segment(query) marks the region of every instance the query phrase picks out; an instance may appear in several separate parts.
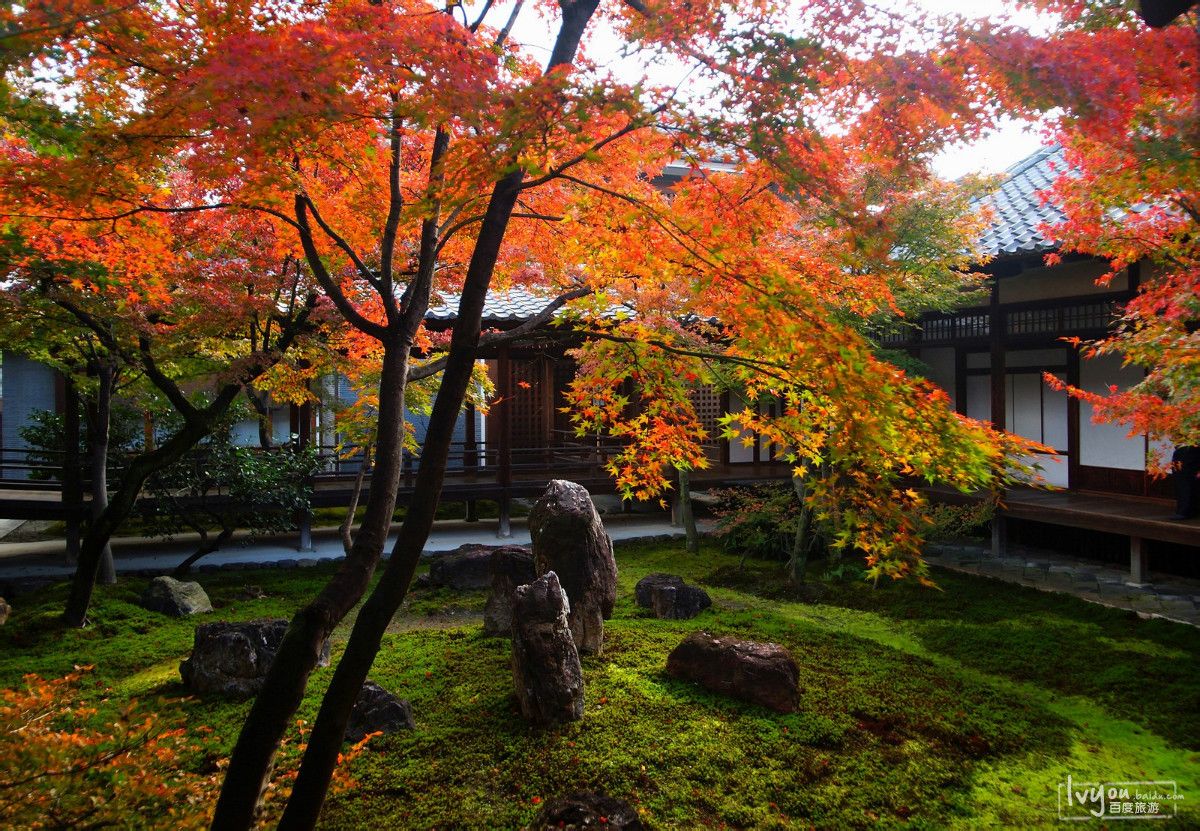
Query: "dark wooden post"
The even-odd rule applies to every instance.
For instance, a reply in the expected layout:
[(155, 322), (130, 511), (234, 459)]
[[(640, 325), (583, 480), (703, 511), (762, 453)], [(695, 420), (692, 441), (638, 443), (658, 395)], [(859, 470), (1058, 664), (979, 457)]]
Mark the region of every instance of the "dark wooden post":
[(500, 487), (499, 504), (499, 523), (498, 536), (504, 538), (511, 537), (510, 492), (512, 481), (512, 427), (511, 423), (512, 369), (509, 346), (505, 344), (498, 348), (498, 369), (497, 390), (500, 403), (497, 414), (499, 432), (498, 443), (499, 456), (498, 461), (498, 483)]
[(1006, 374), (1004, 346), (1004, 316), (1001, 310), (999, 295), (999, 276), (992, 276), (989, 333), (990, 348), (991, 396), (991, 419), (993, 426), (999, 429), (1006, 429)]
[[(477, 412), (475, 406), (468, 401), (465, 408), (465, 427), (463, 465), (468, 480), (473, 480), (478, 466), (478, 450), (476, 424)], [(468, 498), (465, 503), (465, 521), (474, 522), (478, 521), (477, 500)]]

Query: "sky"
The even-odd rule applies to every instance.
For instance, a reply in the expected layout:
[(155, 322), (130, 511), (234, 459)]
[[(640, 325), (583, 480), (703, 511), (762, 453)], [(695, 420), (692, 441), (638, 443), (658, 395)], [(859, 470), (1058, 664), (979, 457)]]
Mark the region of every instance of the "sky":
[[(996, 174), (1025, 158), (1044, 144), (1037, 124), (1010, 121), (995, 132), (972, 144), (947, 148), (934, 159), (936, 173), (948, 179), (956, 179), (968, 173)], [(1013, 22), (1033, 28), (1039, 28), (1039, 18), (1036, 12), (1013, 8), (1021, 4), (1008, 0), (876, 0), (876, 5), (903, 7), (916, 5), (933, 14), (957, 14), (983, 18), (1007, 14)], [(637, 56), (620, 56), (621, 41), (614, 35), (602, 31), (595, 34), (587, 55), (598, 63), (611, 66), (618, 75), (633, 80), (646, 71), (644, 62)], [(547, 57), (552, 39), (550, 21), (540, 17), (526, 5), (513, 30), (512, 37), (532, 54)], [(686, 71), (682, 64), (653, 66), (648, 73), (654, 81), (675, 85)], [(496, 3), (496, 9), (489, 18), (489, 24), (499, 27), (507, 17), (512, 5)]]

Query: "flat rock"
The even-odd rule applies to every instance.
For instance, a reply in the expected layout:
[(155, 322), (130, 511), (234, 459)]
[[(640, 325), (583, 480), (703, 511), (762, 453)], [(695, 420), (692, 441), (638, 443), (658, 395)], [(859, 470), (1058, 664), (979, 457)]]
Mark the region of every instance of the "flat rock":
[(667, 672), (674, 677), (698, 683), (712, 691), (763, 706), (781, 713), (795, 712), (798, 707), (798, 668), (790, 653), (779, 644), (715, 638), (706, 632), (694, 632), (672, 651), (667, 661)]
[[(249, 622), (219, 622), (200, 624), (195, 631), (192, 655), (180, 664), (180, 674), (185, 686), (198, 693), (217, 693), (238, 698), (250, 697), (260, 690), (289, 624), (286, 619), (269, 619)], [(325, 641), (317, 666), (328, 666), (330, 657), (330, 647)]]
[(536, 578), (533, 555), (528, 548), (521, 546), (504, 546), (493, 550), (491, 556), (491, 591), (484, 612), (484, 635), (491, 637), (507, 637), (511, 635), (512, 609), (516, 587), (532, 582)]
[(398, 731), (415, 729), (415, 722), (410, 703), (406, 700), (400, 699), (369, 679), (363, 685), (352, 709), (345, 733), (345, 741), (355, 743), (372, 733), (390, 734)]
[(152, 580), (140, 599), (140, 605), (147, 609), (176, 617), (183, 617), (195, 614), (212, 612), (213, 608), (209, 598), (199, 583), (180, 581), (168, 576), (159, 576)]
[(569, 624), (578, 651), (589, 654), (599, 654), (603, 643), (603, 621), (611, 616), (616, 599), (617, 571), (611, 539), (606, 532), (586, 489), (575, 483), (564, 480), (552, 480), (531, 509), (528, 519), (537, 574), (555, 571), (569, 599)]
[(638, 605), (652, 610), (656, 618), (667, 619), (688, 619), (693, 618), (712, 605), (710, 598), (703, 589), (686, 584), (682, 577), (660, 573), (653, 573), (643, 578), (635, 585), (635, 597)]
[(512, 613), (512, 648), (511, 667), (518, 700), (523, 717), (536, 724), (551, 725), (582, 719), (584, 704), (584, 685), (579, 656), (568, 623), (569, 602), (556, 574), (551, 570), (529, 584), (516, 587)]
[(579, 791), (546, 802), (534, 821), (533, 830), (538, 831), (548, 831), (552, 829), (614, 829), (618, 831), (641, 831), (644, 827), (632, 805), (622, 800), (588, 791)]

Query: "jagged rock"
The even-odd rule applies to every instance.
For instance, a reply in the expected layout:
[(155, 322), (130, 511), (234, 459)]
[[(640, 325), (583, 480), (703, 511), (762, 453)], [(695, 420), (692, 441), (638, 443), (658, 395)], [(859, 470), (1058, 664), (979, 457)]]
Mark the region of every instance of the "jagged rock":
[[(192, 655), (180, 664), (180, 674), (185, 686), (196, 692), (221, 694), (242, 698), (254, 695), (260, 689), (286, 631), (289, 622), (285, 618), (245, 622), (221, 622), (202, 624), (196, 627)], [(330, 657), (329, 644), (325, 641), (317, 666), (328, 666)]]
[(183, 617), (195, 614), (212, 612), (213, 608), (209, 598), (199, 583), (180, 581), (168, 576), (159, 576), (152, 580), (140, 599), (140, 605), (147, 609), (176, 617)]
[(367, 680), (363, 685), (352, 709), (345, 733), (345, 742), (358, 742), (369, 734), (379, 732), (385, 735), (401, 730), (415, 729), (415, 723), (410, 702), (400, 699), (371, 680)]
[(671, 676), (698, 683), (712, 691), (757, 704), (782, 713), (795, 712), (798, 706), (798, 669), (790, 653), (779, 644), (718, 639), (705, 632), (694, 632), (672, 651), (667, 661), (667, 671)]
[(554, 829), (611, 829), (615, 831), (641, 831), (644, 827), (632, 805), (622, 800), (588, 791), (580, 791), (546, 802), (534, 821), (533, 831), (547, 831)]
[(491, 637), (507, 637), (511, 635), (512, 605), (516, 587), (532, 582), (536, 578), (533, 556), (529, 549), (521, 546), (503, 546), (492, 551), (491, 560), (492, 589), (484, 611), (484, 634)]
[(579, 655), (568, 625), (569, 602), (556, 574), (552, 570), (529, 584), (517, 587), (514, 594), (512, 629), (512, 670), (517, 696), (523, 716), (530, 721), (539, 724), (557, 724), (581, 719), (583, 715), (584, 687)]
[(5, 601), (3, 597), (0, 597), (0, 625), (5, 624), (13, 608)]
[(568, 596), (570, 606), (569, 625), (577, 647), (583, 653), (600, 653), (603, 642), (603, 620), (611, 616), (616, 597), (617, 571), (612, 544), (586, 490), (578, 484), (563, 480), (552, 480), (531, 509), (528, 519), (536, 570), (540, 575), (554, 570)]
[(428, 585), (435, 587), (445, 587), (460, 591), (476, 590), (487, 588), (491, 583), (491, 555), (496, 547), (477, 544), (465, 544), (451, 552), (435, 555), (430, 565)]
[(653, 573), (641, 579), (635, 586), (635, 597), (638, 605), (653, 610), (655, 617), (666, 619), (690, 619), (711, 606), (711, 600), (704, 590), (687, 584), (680, 576), (659, 573)]

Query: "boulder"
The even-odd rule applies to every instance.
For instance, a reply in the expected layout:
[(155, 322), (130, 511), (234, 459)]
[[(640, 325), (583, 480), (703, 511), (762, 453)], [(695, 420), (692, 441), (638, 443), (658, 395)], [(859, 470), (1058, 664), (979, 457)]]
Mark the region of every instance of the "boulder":
[(588, 791), (579, 791), (546, 802), (534, 821), (533, 830), (538, 831), (548, 831), (552, 829), (612, 829), (616, 831), (641, 831), (644, 827), (632, 805), (622, 800)]
[(491, 592), (484, 610), (484, 635), (491, 637), (507, 637), (511, 635), (512, 605), (516, 587), (532, 582), (536, 578), (533, 556), (529, 549), (521, 546), (504, 546), (492, 550), (490, 567), (492, 577)]
[(697, 587), (686, 584), (680, 576), (655, 573), (642, 578), (635, 586), (635, 597), (638, 605), (652, 610), (656, 618), (671, 619), (690, 619), (711, 606), (711, 600), (705, 591)]
[(415, 729), (415, 722), (410, 703), (397, 697), (369, 679), (364, 684), (354, 704), (345, 732), (345, 741), (355, 743), (361, 740), (369, 734), (378, 732), (386, 735), (401, 730)]
[(584, 687), (579, 655), (568, 624), (569, 602), (556, 574), (551, 571), (530, 583), (515, 588), (512, 614), (512, 652), (511, 665), (517, 696), (523, 716), (533, 723), (547, 725), (562, 723), (581, 719), (583, 715)]
[(677, 678), (695, 682), (715, 692), (763, 706), (781, 713), (795, 712), (798, 707), (798, 668), (790, 653), (779, 644), (718, 639), (705, 632), (694, 632), (672, 651), (667, 662), (667, 673)]
[(491, 583), (491, 553), (497, 547), (477, 544), (465, 544), (451, 552), (435, 555), (430, 564), (428, 585), (434, 587), (445, 587), (460, 591), (477, 590), (487, 588)]
[(577, 647), (582, 653), (599, 654), (603, 641), (603, 620), (611, 616), (616, 599), (617, 571), (612, 544), (585, 488), (566, 480), (552, 480), (531, 509), (528, 519), (537, 574), (555, 571), (568, 597), (570, 608), (569, 625)]
[(213, 608), (209, 598), (199, 583), (180, 581), (168, 576), (154, 577), (140, 599), (140, 605), (147, 609), (176, 617), (183, 617), (195, 614), (212, 612)]
[(0, 597), (0, 625), (3, 625), (7, 620), (13, 608), (5, 601), (3, 597)]
[[(195, 631), (192, 655), (180, 664), (180, 674), (185, 686), (195, 692), (216, 693), (239, 698), (250, 697), (259, 691), (287, 629), (288, 622), (285, 618), (245, 622), (217, 622), (198, 625)], [(329, 643), (325, 641), (317, 666), (328, 666), (330, 657)]]

